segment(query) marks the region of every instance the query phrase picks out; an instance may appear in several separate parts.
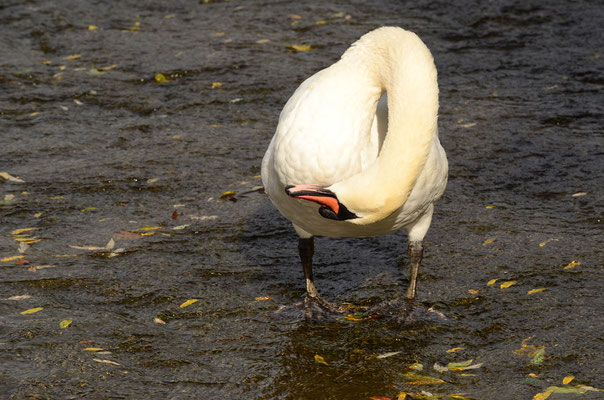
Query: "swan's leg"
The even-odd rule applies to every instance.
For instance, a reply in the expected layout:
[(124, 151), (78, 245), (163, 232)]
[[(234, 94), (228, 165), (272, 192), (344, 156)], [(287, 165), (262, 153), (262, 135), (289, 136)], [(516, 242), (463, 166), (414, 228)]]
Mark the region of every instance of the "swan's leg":
[(409, 242), (408, 247), (408, 255), (410, 263), (410, 282), (405, 297), (408, 299), (415, 300), (416, 296), (416, 289), (419, 270), (423, 256), (423, 239), (430, 225), (433, 213), (433, 207), (431, 204), (424, 214), (419, 218), (415, 224), (408, 229), (408, 238)]
[(304, 303), (305, 309), (305, 313), (308, 318), (320, 318), (327, 314), (336, 314), (344, 311), (342, 308), (332, 304), (321, 298), (315, 286), (312, 268), (312, 260), (314, 253), (314, 237), (300, 228), (294, 225), (299, 236), (299, 241), (298, 246), (300, 258), (304, 273), (306, 285), (306, 295)]
[(411, 266), (410, 271), (410, 282), (405, 297), (409, 299), (415, 300), (416, 296), (416, 287), (418, 274), (421, 263), (423, 256), (423, 248), (422, 241), (410, 241), (408, 247), (408, 254)]
[(312, 259), (314, 252), (314, 237), (312, 236), (308, 238), (304, 238), (300, 237), (298, 245), (299, 253), (301, 261), (303, 268), (305, 278), (307, 295), (318, 299), (319, 295), (314, 283), (314, 278), (312, 268)]

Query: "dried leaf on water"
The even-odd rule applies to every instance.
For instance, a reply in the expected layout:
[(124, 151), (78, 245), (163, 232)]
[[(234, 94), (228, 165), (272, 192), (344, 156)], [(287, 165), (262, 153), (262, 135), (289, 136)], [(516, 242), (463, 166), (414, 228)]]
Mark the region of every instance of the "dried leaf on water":
[(551, 238), (549, 239), (548, 239), (540, 243), (539, 244), (540, 247), (544, 247), (547, 244), (553, 241), (558, 241), (560, 240), (555, 238)]
[(22, 228), (11, 231), (11, 233), (9, 234), (13, 235), (13, 236), (22, 234), (24, 232), (28, 232), (33, 230), (37, 230), (39, 228), (31, 227), (29, 228)]
[(381, 359), (387, 358), (402, 353), (399, 351), (395, 351), (397, 352), (389, 352), (377, 355), (376, 358)]
[(483, 289), (468, 289), (468, 291), (470, 294), (475, 295), (484, 291)]
[(32, 297), (33, 296), (29, 295), (25, 294), (27, 295), (20, 295), (12, 296), (6, 299), (6, 300), (17, 301), (28, 299)]
[(183, 308), (190, 306), (190, 305), (195, 303), (200, 300), (198, 299), (190, 299), (184, 302), (178, 307)]
[(40, 311), (43, 310), (43, 307), (35, 307), (37, 308), (33, 308), (20, 312), (21, 316), (22, 315), (32, 314)]
[(232, 191), (226, 191), (219, 195), (219, 197), (222, 199), (229, 199), (233, 198), (236, 194), (236, 192)]
[(160, 226), (146, 226), (139, 228), (134, 231), (141, 231), (145, 232), (148, 231), (152, 231), (157, 230), (161, 228)]
[(288, 49), (294, 50), (298, 52), (304, 52), (312, 50), (312, 47), (309, 45), (302, 45), (292, 44), (287, 46)]
[(352, 314), (348, 314), (345, 318), (344, 316), (343, 320), (358, 322), (367, 320), (377, 318), (377, 315), (373, 315), (368, 313), (369, 312), (359, 312)]
[(416, 362), (408, 366), (407, 368), (411, 370), (418, 371), (422, 371), (423, 369), (423, 364), (419, 363)]
[(511, 287), (511, 286), (516, 284), (518, 282), (514, 281), (505, 281), (507, 282), (503, 282), (500, 286), (501, 289), (505, 289)]
[(581, 265), (581, 263), (582, 262), (573, 260), (568, 265), (564, 266), (564, 269), (570, 269), (574, 268), (579, 265)]
[(143, 238), (140, 234), (122, 230), (121, 232), (116, 233), (111, 237), (117, 240), (139, 240)]
[(6, 172), (0, 172), (0, 177), (1, 177), (6, 180), (17, 183), (25, 183), (25, 181), (17, 177), (13, 176)]
[(7, 262), (21, 259), (25, 257), (24, 255), (16, 255), (18, 256), (13, 256), (5, 257), (1, 259), (0, 260), (1, 261), (3, 262)]
[(59, 324), (60, 328), (64, 329), (65, 328), (69, 327), (72, 323), (72, 320), (71, 320), (65, 319), (67, 320), (62, 320)]
[(553, 392), (551, 391), (548, 391), (544, 392), (538, 393), (531, 399), (534, 400), (544, 400), (548, 398)]
[(447, 364), (447, 368), (451, 370), (462, 370), (469, 366), (472, 363), (473, 359), (470, 359), (470, 360), (459, 362), (451, 362)]
[(545, 348), (540, 348), (531, 359), (531, 364), (535, 365), (539, 365), (543, 363), (544, 360)]
[(117, 67), (117, 64), (112, 64), (112, 65), (101, 67), (97, 67), (96, 70), (102, 72), (107, 71), (113, 69)]
[(162, 324), (164, 325), (167, 323), (164, 320), (158, 317), (155, 317), (153, 321), (158, 324)]
[(563, 384), (567, 385), (568, 384), (573, 381), (575, 377), (573, 376), (567, 376), (563, 378)]
[(442, 379), (425, 375), (422, 375), (411, 372), (408, 372), (403, 375), (414, 380), (406, 383), (408, 384), (415, 385), (423, 385), (440, 384), (447, 382)]
[(546, 391), (554, 393), (583, 394), (589, 391), (603, 391), (593, 387), (582, 385), (578, 385), (574, 387), (565, 386), (567, 387), (551, 386), (546, 388)]
[(435, 362), (433, 366), (433, 369), (438, 372), (440, 373), (444, 373), (449, 371), (449, 369), (445, 366), (441, 365), (437, 362)]
[(521, 348), (514, 350), (513, 352), (518, 355), (525, 355), (531, 358), (531, 364), (536, 365), (541, 364), (544, 360), (545, 350), (545, 346), (539, 346), (529, 345), (525, 343), (532, 338), (528, 338), (524, 339), (521, 345)]
[(325, 358), (317, 354), (313, 356), (315, 357), (314, 358), (315, 362), (326, 365), (328, 365), (328, 364), (325, 359)]
[(105, 363), (113, 365), (120, 366), (120, 364), (116, 362), (109, 360), (93, 358), (93, 361), (101, 363)]
[(488, 287), (489, 286), (490, 286), (494, 285), (497, 281), (499, 279), (493, 279), (487, 282)]
[(448, 350), (445, 351), (448, 353), (453, 353), (461, 351), (465, 349), (466, 348), (460, 347), (456, 347)]
[(115, 243), (112, 237), (105, 246), (101, 247), (97, 246), (80, 246), (70, 245), (69, 247), (74, 249), (92, 251), (102, 251), (114, 249)]

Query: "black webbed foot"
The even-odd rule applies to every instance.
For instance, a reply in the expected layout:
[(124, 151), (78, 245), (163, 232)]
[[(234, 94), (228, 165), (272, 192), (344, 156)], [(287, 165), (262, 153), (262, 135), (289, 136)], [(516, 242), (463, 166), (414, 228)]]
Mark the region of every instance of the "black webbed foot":
[(306, 295), (303, 303), (304, 315), (307, 319), (315, 319), (319, 320), (329, 318), (337, 318), (342, 316), (347, 311), (346, 308), (329, 302), (318, 296), (312, 296)]
[(444, 314), (413, 299), (402, 297), (380, 303), (372, 307), (367, 311), (369, 315), (374, 315), (378, 317), (395, 323), (401, 325), (410, 325), (428, 323), (441, 323), (448, 320)]

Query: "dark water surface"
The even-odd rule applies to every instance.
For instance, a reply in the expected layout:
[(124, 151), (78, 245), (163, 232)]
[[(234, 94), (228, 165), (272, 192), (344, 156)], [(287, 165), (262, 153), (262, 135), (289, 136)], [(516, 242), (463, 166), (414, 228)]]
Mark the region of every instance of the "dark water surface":
[[(0, 180), (0, 398), (29, 399), (366, 399), (372, 396), (396, 397), (400, 392), (462, 395), (473, 399), (528, 399), (552, 386), (567, 387), (585, 394), (552, 394), (550, 399), (604, 398), (604, 392), (581, 389), (581, 385), (604, 389), (603, 215), (604, 9), (601, 2), (533, 1), (479, 2), (312, 1), (308, 2), (258, 1), (209, 2), (179, 1), (6, 1), (0, 1), (0, 170), (24, 181)], [(274, 312), (299, 300), (304, 292), (295, 232), (261, 193), (239, 194), (260, 185), (259, 165), (285, 101), (304, 78), (330, 64), (360, 35), (381, 25), (398, 25), (417, 32), (435, 55), (441, 90), (440, 133), (450, 161), (450, 184), (437, 205), (419, 283), (419, 299), (449, 315), (450, 323), (402, 329), (379, 320), (310, 322)], [(330, 300), (368, 306), (400, 294), (407, 286), (406, 236), (402, 233), (374, 239), (317, 239), (315, 260), (318, 289)], [(432, 365), (471, 360), (477, 370), (438, 372)], [(445, 380), (439, 384), (422, 384), (408, 374), (416, 362), (424, 367), (415, 373)], [(219, 198), (224, 191), (237, 191), (236, 202)], [(293, 44), (313, 46), (309, 52), (287, 49)], [(69, 247), (104, 247), (113, 236), (115, 246), (106, 250)], [(508, 280), (517, 282), (505, 290), (499, 286)], [(39, 306), (44, 309), (32, 314), (20, 313)], [(564, 376), (576, 376), (567, 386), (562, 383)], [(188, 299), (199, 299), (187, 307), (178, 307)], [(64, 319), (73, 321), (66, 329), (58, 326)]]

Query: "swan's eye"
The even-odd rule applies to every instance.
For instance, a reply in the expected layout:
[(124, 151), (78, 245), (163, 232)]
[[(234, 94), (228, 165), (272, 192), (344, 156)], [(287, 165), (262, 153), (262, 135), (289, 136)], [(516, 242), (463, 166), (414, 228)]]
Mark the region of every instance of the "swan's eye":
[(319, 214), (325, 218), (329, 219), (338, 220), (340, 219), (336, 213), (330, 208), (326, 206), (321, 206), (319, 209)]

